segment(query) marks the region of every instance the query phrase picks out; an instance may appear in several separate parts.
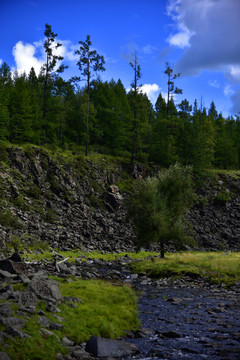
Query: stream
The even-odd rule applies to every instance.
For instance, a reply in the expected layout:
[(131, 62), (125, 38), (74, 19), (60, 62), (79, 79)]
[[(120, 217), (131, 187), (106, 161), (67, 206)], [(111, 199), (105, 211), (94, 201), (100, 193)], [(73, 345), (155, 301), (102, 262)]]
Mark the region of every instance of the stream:
[(239, 290), (235, 288), (231, 291), (219, 288), (205, 289), (200, 287), (164, 286), (158, 287), (150, 285), (140, 285), (139, 307), (140, 317), (142, 328), (134, 334), (134, 337), (126, 340), (134, 344), (140, 349), (140, 354), (135, 357), (138, 359), (163, 359), (176, 360), (185, 359), (198, 360), (202, 359), (219, 360), (240, 360), (240, 303)]

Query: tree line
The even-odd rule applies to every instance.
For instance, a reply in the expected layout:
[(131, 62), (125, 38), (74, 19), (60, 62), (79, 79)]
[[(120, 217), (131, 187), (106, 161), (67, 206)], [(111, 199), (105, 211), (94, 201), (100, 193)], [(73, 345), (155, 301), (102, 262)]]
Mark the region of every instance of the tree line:
[(57, 34), (52, 31), (52, 27), (46, 23), (44, 34), (45, 38), (44, 47), (46, 55), (46, 62), (42, 67), (40, 73), (36, 74), (34, 68), (27, 74), (19, 74), (16, 70), (13, 75), (8, 65), (4, 62), (0, 68), (0, 139), (16, 143), (48, 144), (74, 150), (78, 148), (84, 149), (86, 156), (89, 150), (127, 157), (133, 161), (151, 161), (166, 167), (178, 162), (184, 165), (191, 165), (196, 169), (215, 167), (227, 169), (240, 167), (240, 116), (224, 118), (217, 110), (213, 100), (208, 110), (196, 101), (192, 106), (186, 98), (180, 104), (175, 104), (174, 95), (183, 91), (174, 85), (181, 74), (174, 74), (172, 67), (167, 62), (165, 71), (168, 94), (166, 101), (160, 92), (155, 107), (141, 90), (141, 69), (136, 52), (130, 65), (133, 72), (133, 80), (131, 84), (131, 90), (127, 92), (120, 79), (103, 82), (99, 76), (99, 72), (104, 70), (105, 60), (92, 47), (89, 34), (85, 41), (79, 41), (79, 49), (75, 51), (79, 57), (78, 64), (80, 75), (65, 81), (61, 75), (67, 66), (62, 65), (63, 58), (56, 55), (56, 50), (62, 45), (56, 41)]

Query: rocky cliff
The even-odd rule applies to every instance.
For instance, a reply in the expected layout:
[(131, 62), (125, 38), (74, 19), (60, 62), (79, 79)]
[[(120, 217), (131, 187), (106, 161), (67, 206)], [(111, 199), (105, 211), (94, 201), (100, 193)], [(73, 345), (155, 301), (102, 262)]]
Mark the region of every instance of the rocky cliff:
[(0, 165), (0, 240), (2, 248), (14, 237), (19, 237), (29, 243), (38, 240), (45, 241), (52, 246), (64, 250), (79, 248), (84, 250), (123, 251), (133, 250), (133, 232), (132, 227), (126, 219), (126, 210), (124, 206), (124, 193), (120, 193), (118, 188), (114, 184), (123, 184), (127, 182), (129, 177), (123, 164), (103, 156), (90, 160), (78, 155), (52, 155), (48, 152), (35, 147), (28, 147), (24, 149), (14, 147), (2, 149), (1, 155), (2, 161)]
[[(18, 238), (27, 243), (35, 242), (39, 240), (44, 241), (54, 247), (64, 250), (76, 248), (83, 250), (115, 251), (134, 251), (134, 231), (126, 216), (126, 209), (124, 203), (126, 196), (124, 190), (134, 177), (147, 175), (146, 171), (141, 167), (130, 170), (126, 164), (106, 156), (98, 156), (87, 158), (83, 156), (70, 153), (54, 153), (31, 146), (25, 148), (1, 146), (0, 161), (0, 244), (2, 249), (12, 240)], [(202, 177), (201, 184), (197, 188), (197, 198), (194, 206), (189, 213), (189, 217), (193, 230), (193, 234), (201, 249), (226, 250), (240, 250), (240, 234), (239, 230), (240, 206), (240, 179), (229, 176), (216, 175), (209, 177)]]
[(228, 175), (216, 174), (213, 176), (203, 176), (201, 180), (201, 186), (198, 186), (196, 191), (197, 195), (196, 201), (194, 206), (191, 210), (189, 216), (190, 221), (193, 227), (193, 233), (200, 249), (217, 250), (233, 250), (240, 251), (240, 180), (237, 175), (232, 176)]

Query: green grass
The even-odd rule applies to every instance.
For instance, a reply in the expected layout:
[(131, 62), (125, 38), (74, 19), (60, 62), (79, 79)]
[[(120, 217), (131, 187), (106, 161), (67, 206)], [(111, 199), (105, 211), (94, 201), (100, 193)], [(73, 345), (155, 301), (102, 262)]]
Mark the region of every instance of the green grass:
[(217, 284), (225, 284), (228, 286), (240, 281), (240, 253), (238, 252), (229, 253), (219, 252), (194, 252), (186, 253), (171, 254), (167, 254), (166, 258), (162, 259), (158, 257), (153, 257), (153, 258), (135, 262), (131, 265), (134, 272), (138, 273), (145, 272), (151, 277), (156, 278), (175, 276), (180, 277), (184, 275), (188, 275), (193, 278), (201, 278), (209, 280)]
[[(63, 296), (70, 296), (79, 297), (83, 303), (76, 303), (76, 308), (70, 307), (68, 301), (58, 306), (62, 312), (59, 315), (65, 319), (62, 330), (50, 330), (61, 339), (65, 336), (78, 343), (84, 342), (89, 339), (91, 335), (96, 335), (111, 338), (115, 338), (124, 335), (124, 330), (138, 329), (139, 323), (137, 309), (137, 300), (136, 296), (131, 288), (127, 286), (115, 286), (107, 282), (90, 280), (74, 280), (70, 283), (63, 279), (53, 278), (60, 282), (60, 290)], [(60, 344), (55, 336), (47, 336), (42, 334), (40, 330), (41, 328), (37, 321), (39, 315), (33, 315), (27, 322), (23, 331), (31, 335), (32, 338), (8, 340), (4, 343), (11, 346), (10, 347), (0, 344), (0, 351), (6, 351), (12, 360), (25, 360), (29, 359), (34, 360), (46, 359), (51, 360), (55, 359), (58, 352), (66, 353), (66, 349)], [(38, 308), (44, 311), (47, 317), (52, 321), (57, 321), (52, 314), (46, 311), (44, 302), (40, 301)]]
[(109, 338), (115, 338), (124, 335), (124, 330), (136, 329), (139, 325), (137, 313), (137, 299), (132, 289), (127, 286), (115, 286), (108, 282), (92, 280), (88, 281), (80, 280), (68, 284), (65, 280), (60, 287), (61, 293), (65, 296), (77, 296), (84, 302), (77, 305), (76, 310), (66, 305), (61, 305), (62, 316), (68, 318), (64, 324), (65, 330), (65, 335), (77, 342), (82, 342), (87, 340), (93, 334)]
[(206, 174), (210, 176), (213, 175), (211, 176), (218, 175), (223, 175), (227, 176), (228, 175), (233, 177), (239, 179), (240, 175), (240, 170), (233, 170), (227, 169), (229, 170), (223, 169), (207, 169), (205, 172)]
[(57, 253), (64, 257), (64, 258), (68, 258), (68, 262), (74, 262), (77, 258), (83, 260), (81, 261), (85, 261), (88, 259), (101, 259), (105, 261), (113, 261), (118, 259), (127, 256), (132, 259), (143, 259), (149, 256), (154, 256), (159, 254), (156, 252), (144, 252), (146, 251), (130, 253), (125, 252), (119, 253), (103, 253), (95, 251), (91, 252), (83, 252), (77, 249), (70, 251), (64, 251), (56, 250), (56, 252), (45, 251), (41, 253), (33, 250), (33, 251), (24, 255), (23, 258), (29, 261), (39, 261), (43, 259), (47, 259), (49, 260), (53, 259), (56, 253)]

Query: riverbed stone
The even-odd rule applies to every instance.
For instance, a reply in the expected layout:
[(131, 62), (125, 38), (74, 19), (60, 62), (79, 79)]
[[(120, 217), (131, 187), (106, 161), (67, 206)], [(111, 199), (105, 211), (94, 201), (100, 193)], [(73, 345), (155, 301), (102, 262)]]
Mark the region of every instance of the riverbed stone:
[(103, 338), (95, 336), (93, 336), (87, 341), (86, 345), (85, 350), (90, 353), (99, 358), (111, 358), (109, 357), (118, 358), (132, 356), (137, 353), (139, 352), (138, 348), (133, 344), (125, 342), (121, 340), (115, 340)]

